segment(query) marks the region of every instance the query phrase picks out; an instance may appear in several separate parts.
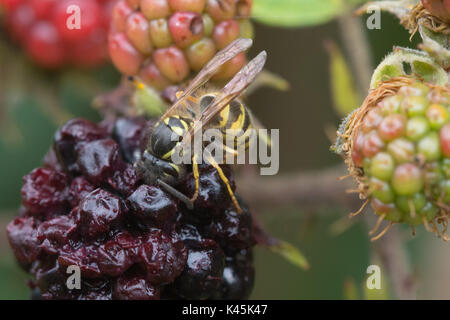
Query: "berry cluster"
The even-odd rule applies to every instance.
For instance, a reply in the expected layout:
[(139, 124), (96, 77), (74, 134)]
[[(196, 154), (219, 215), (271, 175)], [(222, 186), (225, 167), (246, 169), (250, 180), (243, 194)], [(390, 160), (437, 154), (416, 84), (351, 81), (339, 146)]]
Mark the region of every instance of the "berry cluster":
[(444, 22), (449, 23), (450, 23), (450, 0), (421, 0), (423, 5), (430, 13)]
[(0, 0), (0, 7), (4, 7), (6, 11), (6, 26), (14, 40), (22, 46), (33, 60), (40, 65), (47, 68), (56, 68), (66, 65), (73, 65), (88, 67), (99, 65), (107, 60), (107, 36), (112, 8), (116, 0)]
[[(138, 75), (147, 83), (156, 89), (161, 90), (171, 85), (181, 83), (188, 78), (191, 72), (198, 72), (217, 52), (239, 37), (252, 38), (252, 26), (249, 19), (252, 4), (252, 0), (120, 0), (113, 9), (113, 22), (110, 33), (109, 42), (109, 50), (113, 63), (125, 75)], [(225, 80), (230, 78), (245, 65), (246, 61), (245, 53), (241, 53), (224, 65), (213, 80)]]
[[(7, 227), (8, 238), (18, 263), (33, 276), (30, 285), (34, 290), (34, 296), (49, 299), (238, 299), (249, 297), (253, 284), (252, 248), (254, 244), (251, 215), (242, 202), (244, 213), (238, 214), (230, 200), (228, 193), (215, 169), (205, 165), (201, 168), (199, 196), (192, 211), (158, 187), (142, 184), (132, 164), (145, 147), (152, 122), (139, 118), (119, 118), (115, 120), (105, 121), (98, 125), (83, 119), (72, 119), (57, 131), (52, 148), (44, 160), (43, 166), (34, 170), (24, 178), (22, 190), (22, 206), (17, 217)], [(81, 290), (66, 287), (68, 266), (78, 266), (81, 271)], [(193, 175), (189, 174), (177, 187), (188, 195), (193, 195), (194, 183)], [(231, 171), (224, 167), (226, 173), (232, 181)]]
[(384, 96), (374, 104), (357, 113), (353, 119), (361, 117), (354, 126), (352, 145), (349, 151), (351, 168), (356, 168), (364, 195), (370, 198), (375, 212), (383, 218), (392, 222), (404, 222), (413, 226), (423, 223), (427, 226), (448, 211), (450, 200), (450, 88), (434, 86), (415, 80), (407, 80), (407, 84)]

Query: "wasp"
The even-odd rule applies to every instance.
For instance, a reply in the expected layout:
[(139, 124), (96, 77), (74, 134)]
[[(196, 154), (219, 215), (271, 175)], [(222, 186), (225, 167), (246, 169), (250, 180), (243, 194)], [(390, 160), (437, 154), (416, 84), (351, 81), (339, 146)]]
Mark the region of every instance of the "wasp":
[(185, 164), (175, 164), (172, 160), (172, 156), (176, 149), (188, 145), (192, 145), (193, 137), (209, 128), (219, 129), (226, 139), (228, 129), (239, 129), (240, 135), (234, 138), (234, 147), (223, 145), (223, 151), (237, 157), (238, 150), (247, 150), (249, 144), (255, 137), (253, 128), (260, 127), (259, 123), (239, 98), (242, 93), (254, 80), (261, 71), (266, 61), (267, 55), (264, 50), (260, 53), (237, 73), (221, 90), (204, 89), (210, 79), (220, 68), (223, 64), (251, 47), (252, 39), (237, 39), (215, 55), (188, 85), (183, 91), (177, 92), (177, 100), (165, 113), (156, 124), (151, 135), (146, 149), (135, 163), (135, 167), (139, 175), (148, 184), (157, 184), (186, 204), (189, 209), (193, 209), (193, 205), (199, 194), (199, 164), (201, 159), (216, 169), (221, 179), (226, 186), (230, 196), (238, 212), (242, 212), (228, 179), (211, 153), (205, 153), (205, 149), (192, 153), (192, 170), (195, 181), (195, 194), (190, 198), (180, 192), (173, 187), (183, 178), (187, 171)]

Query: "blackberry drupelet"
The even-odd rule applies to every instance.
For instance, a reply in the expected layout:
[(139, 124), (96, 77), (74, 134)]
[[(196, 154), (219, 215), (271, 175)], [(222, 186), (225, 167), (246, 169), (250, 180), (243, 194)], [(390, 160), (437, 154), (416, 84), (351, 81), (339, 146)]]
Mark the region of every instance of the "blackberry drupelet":
[[(228, 194), (215, 170), (207, 166), (201, 167), (200, 195), (192, 211), (157, 186), (144, 185), (137, 175), (132, 164), (145, 147), (153, 122), (142, 118), (120, 118), (96, 124), (83, 119), (75, 119), (68, 122), (56, 132), (52, 148), (46, 157), (42, 168), (35, 169), (25, 177), (22, 189), (22, 206), (17, 217), (7, 227), (8, 239), (18, 262), (31, 276), (30, 286), (33, 291), (33, 298), (54, 299), (215, 299), (248, 298), (252, 288), (254, 275), (251, 251), (253, 244), (251, 215), (241, 200), (244, 213), (237, 214)], [(68, 276), (66, 269), (71, 265), (79, 266), (81, 274), (81, 290), (67, 288), (66, 283)], [(189, 175), (176, 187), (187, 192), (192, 191), (193, 177)], [(226, 174), (232, 179), (232, 172), (224, 167)]]

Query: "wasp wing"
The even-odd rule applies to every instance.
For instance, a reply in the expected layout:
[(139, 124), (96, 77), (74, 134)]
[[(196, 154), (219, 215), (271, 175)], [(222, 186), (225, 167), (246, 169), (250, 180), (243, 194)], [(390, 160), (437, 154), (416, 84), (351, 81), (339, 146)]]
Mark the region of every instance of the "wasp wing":
[(266, 145), (270, 147), (271, 145), (271, 138), (267, 131), (259, 130), (262, 129), (266, 129), (266, 128), (257, 117), (254, 116), (254, 115), (248, 107), (247, 110), (247, 111), (251, 119), (252, 127), (255, 127), (253, 128), (258, 129), (257, 134), (259, 138), (263, 140)]
[(190, 138), (193, 136), (214, 119), (230, 102), (236, 98), (248, 87), (263, 68), (267, 58), (267, 53), (263, 51), (239, 71), (218, 94), (216, 97), (205, 110), (198, 121), (195, 122), (193, 127), (188, 131), (182, 141), (190, 141)]
[(161, 118), (162, 120), (174, 114), (190, 116), (193, 116), (194, 111), (187, 109), (188, 101), (186, 101), (187, 97), (191, 96), (195, 91), (203, 85), (219, 70), (222, 65), (233, 58), (240, 53), (245, 51), (251, 47), (253, 42), (251, 39), (241, 38), (234, 41), (215, 55), (197, 75), (189, 84), (178, 99), (172, 107), (171, 106)]

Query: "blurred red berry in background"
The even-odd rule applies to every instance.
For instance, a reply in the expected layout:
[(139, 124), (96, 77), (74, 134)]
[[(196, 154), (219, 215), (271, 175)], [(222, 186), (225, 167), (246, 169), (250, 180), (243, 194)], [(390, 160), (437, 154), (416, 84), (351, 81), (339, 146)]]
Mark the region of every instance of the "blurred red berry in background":
[(108, 60), (107, 36), (112, 9), (117, 0), (0, 0), (0, 6), (4, 14), (4, 24), (12, 39), (24, 48), (30, 58), (42, 67), (53, 69), (72, 65), (86, 67), (91, 67), (100, 65)]

